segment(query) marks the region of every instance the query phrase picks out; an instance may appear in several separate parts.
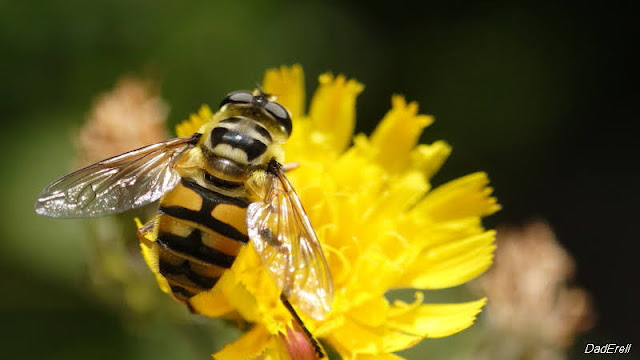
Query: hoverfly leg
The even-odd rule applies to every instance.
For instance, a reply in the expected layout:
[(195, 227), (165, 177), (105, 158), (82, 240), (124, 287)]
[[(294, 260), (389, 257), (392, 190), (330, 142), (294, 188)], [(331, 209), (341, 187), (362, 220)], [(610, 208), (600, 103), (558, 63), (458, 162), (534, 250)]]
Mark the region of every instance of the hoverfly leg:
[[(151, 247), (155, 239), (152, 239), (153, 234), (158, 216), (154, 216), (152, 219), (137, 229), (137, 234), (139, 241), (149, 247)], [(140, 221), (136, 217), (136, 222)]]
[(189, 301), (184, 302), (184, 303), (187, 307), (190, 313), (196, 315), (198, 315), (199, 314), (192, 305)]
[(304, 333), (319, 359), (325, 359), (326, 355), (323, 349), (319, 343), (306, 327), (301, 319), (285, 295), (281, 293), (280, 298), (283, 304), (291, 314), (295, 321), (294, 324), (298, 326)]
[(286, 172), (297, 169), (299, 166), (300, 168), (300, 163), (296, 162), (292, 162), (292, 163), (283, 164), (282, 166), (282, 170), (285, 172)]

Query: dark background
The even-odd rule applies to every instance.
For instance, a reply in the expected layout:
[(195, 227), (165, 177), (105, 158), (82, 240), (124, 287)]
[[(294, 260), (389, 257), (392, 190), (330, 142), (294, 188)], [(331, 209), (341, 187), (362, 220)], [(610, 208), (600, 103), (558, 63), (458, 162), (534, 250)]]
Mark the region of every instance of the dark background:
[(227, 91), (255, 86), (266, 68), (299, 62), (305, 67), (308, 95), (315, 86), (317, 75), (328, 70), (354, 77), (367, 86), (358, 103), (358, 131), (370, 132), (389, 106), (391, 93), (401, 93), (420, 102), (422, 112), (435, 115), (436, 121), (423, 135), (424, 142), (445, 138), (455, 150), (435, 180), (438, 184), (477, 170), (488, 171), (503, 210), (488, 219), (486, 225), (521, 224), (536, 218), (546, 219), (577, 262), (577, 283), (592, 294), (598, 314), (597, 326), (577, 342), (578, 351), (584, 342), (614, 342), (621, 344), (639, 340), (638, 204), (640, 200), (637, 133), (638, 69), (638, 13), (629, 2), (562, 4), (483, 2), (471, 6), (462, 2), (388, 2), (378, 5), (368, 2), (237, 2), (232, 5), (205, 1), (176, 2), (143, 0), (98, 2), (72, 1), (0, 2), (0, 103), (3, 176), (0, 180), (3, 213), (0, 221), (1, 281), (0, 315), (3, 319), (0, 347), (9, 353), (62, 359), (91, 354), (93, 358), (128, 357), (185, 358), (194, 352), (187, 340), (176, 340), (174, 350), (164, 349), (166, 339), (181, 339), (182, 334), (133, 332), (82, 287), (85, 264), (82, 222), (60, 222), (36, 217), (31, 208), (38, 190), (71, 168), (73, 129), (80, 127), (96, 95), (110, 89), (123, 74), (149, 74), (161, 80), (163, 98), (171, 105), (170, 124), (175, 124), (206, 102), (215, 106)]

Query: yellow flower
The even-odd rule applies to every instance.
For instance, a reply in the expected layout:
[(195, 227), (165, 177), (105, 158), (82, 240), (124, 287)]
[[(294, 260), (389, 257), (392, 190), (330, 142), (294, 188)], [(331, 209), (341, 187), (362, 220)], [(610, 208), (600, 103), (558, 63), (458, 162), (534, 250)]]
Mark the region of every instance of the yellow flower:
[[(419, 115), (417, 102), (407, 103), (402, 96), (392, 96), (392, 107), (370, 137), (359, 135), (353, 137), (356, 97), (363, 89), (362, 85), (341, 75), (322, 74), (319, 78), (319, 86), (311, 100), (309, 112), (305, 113), (303, 72), (299, 65), (267, 70), (263, 83), (263, 90), (278, 97), (278, 102), (290, 109), (294, 123), (293, 134), (285, 146), (286, 162), (298, 162), (301, 166), (287, 174), (299, 195), (323, 246), (334, 282), (334, 298), (331, 313), (321, 322), (300, 314), (311, 333), (333, 348), (344, 359), (402, 359), (393, 353), (415, 345), (423, 339), (448, 336), (469, 327), (485, 303), (485, 299), (459, 304), (423, 304), (423, 292), (417, 291), (413, 303), (398, 301), (390, 303), (384, 295), (388, 290), (400, 288), (435, 289), (459, 285), (484, 272), (491, 264), (494, 248), (495, 231), (484, 231), (480, 218), (499, 210), (485, 173), (474, 173), (431, 190), (429, 179), (444, 162), (452, 149), (442, 140), (429, 145), (416, 143), (422, 130), (434, 120), (429, 116)], [(209, 316), (239, 316), (256, 325), (241, 338), (212, 356), (216, 359), (289, 359), (286, 338), (292, 327), (292, 318), (279, 300), (279, 292), (250, 246), (243, 249), (233, 266), (212, 290), (192, 297), (192, 304), (200, 312)], [(178, 126), (179, 136), (185, 136), (195, 132), (201, 123), (212, 116), (206, 107), (189, 122)]]

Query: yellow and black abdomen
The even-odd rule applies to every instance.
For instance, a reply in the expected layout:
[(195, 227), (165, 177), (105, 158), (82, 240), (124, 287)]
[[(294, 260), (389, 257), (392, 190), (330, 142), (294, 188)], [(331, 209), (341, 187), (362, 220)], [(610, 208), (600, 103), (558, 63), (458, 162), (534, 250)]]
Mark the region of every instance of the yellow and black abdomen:
[(243, 245), (247, 244), (249, 239), (245, 222), (246, 212), (249, 202), (245, 197), (233, 197), (221, 194), (206, 188), (187, 178), (183, 178), (180, 184), (162, 198), (157, 219), (155, 242), (157, 253), (157, 270), (167, 281), (172, 293), (177, 300), (187, 303), (191, 297), (201, 292), (213, 288), (225, 271), (230, 268)]

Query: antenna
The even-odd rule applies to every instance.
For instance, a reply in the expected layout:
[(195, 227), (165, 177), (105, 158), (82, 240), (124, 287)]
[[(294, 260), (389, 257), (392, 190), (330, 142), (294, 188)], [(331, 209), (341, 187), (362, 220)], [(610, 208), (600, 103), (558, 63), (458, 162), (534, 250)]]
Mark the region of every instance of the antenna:
[(266, 93), (259, 82), (256, 82), (256, 89), (254, 92), (254, 96), (260, 96), (265, 98), (269, 100), (270, 101), (275, 101), (277, 97), (278, 96)]

